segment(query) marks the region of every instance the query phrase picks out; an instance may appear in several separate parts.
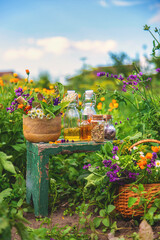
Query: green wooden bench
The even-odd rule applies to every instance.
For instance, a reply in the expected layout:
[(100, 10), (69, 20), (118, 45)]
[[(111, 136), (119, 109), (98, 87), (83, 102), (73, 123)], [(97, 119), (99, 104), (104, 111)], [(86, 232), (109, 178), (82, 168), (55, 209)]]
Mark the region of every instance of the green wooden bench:
[(48, 216), (48, 200), (49, 178), (48, 174), (49, 166), (49, 157), (50, 155), (65, 154), (70, 154), (76, 152), (92, 152), (100, 150), (101, 145), (105, 143), (97, 143), (90, 141), (92, 142), (73, 142), (56, 144), (42, 143), (35, 143), (27, 142), (27, 161), (26, 184), (26, 192), (27, 190), (26, 199), (27, 203), (30, 204), (31, 198), (32, 197), (34, 208), (35, 216)]

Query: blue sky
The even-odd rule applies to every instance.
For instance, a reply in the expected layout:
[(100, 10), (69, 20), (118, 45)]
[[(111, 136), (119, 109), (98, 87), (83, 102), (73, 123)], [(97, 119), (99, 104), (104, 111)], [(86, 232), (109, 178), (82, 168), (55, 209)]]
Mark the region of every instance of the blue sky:
[(143, 56), (144, 52), (143, 45), (147, 45), (145, 52), (150, 55), (152, 47), (152, 38), (149, 33), (143, 30), (143, 25), (148, 24), (153, 29), (160, 26), (160, 4), (159, 0), (83, 0), (31, 0), (26, 1), (22, 0), (0, 0), (0, 7), (1, 11), (0, 18), (0, 71), (7, 70), (12, 70), (24, 76), (26, 67), (30, 69), (32, 78), (36, 78), (41, 71), (48, 71), (53, 79), (58, 78), (63, 82), (66, 75), (74, 75), (82, 65), (81, 57), (87, 57), (86, 63), (94, 67), (101, 65), (108, 65), (112, 63), (107, 52), (121, 53), (122, 51), (127, 53), (130, 57), (135, 58), (136, 54), (139, 54), (143, 67), (144, 61)]

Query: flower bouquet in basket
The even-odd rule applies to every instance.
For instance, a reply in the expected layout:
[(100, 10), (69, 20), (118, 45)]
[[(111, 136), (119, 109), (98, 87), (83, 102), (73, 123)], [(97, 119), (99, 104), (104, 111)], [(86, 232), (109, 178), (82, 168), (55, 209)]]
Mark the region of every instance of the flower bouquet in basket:
[(105, 146), (101, 148), (103, 151), (97, 154), (102, 160), (102, 161), (97, 164), (91, 165), (93, 164), (85, 165), (83, 168), (91, 172), (89, 176), (86, 177), (87, 183), (86, 188), (92, 185), (96, 186), (98, 184), (105, 184), (104, 190), (108, 195), (107, 191), (116, 193), (113, 198), (114, 204), (117, 211), (121, 213), (124, 217), (137, 216), (141, 216), (147, 212), (147, 208), (151, 208), (152, 204), (155, 203), (155, 208), (153, 208), (149, 211), (156, 210), (160, 205), (160, 201), (157, 199), (160, 195), (160, 146), (159, 147), (160, 141), (151, 139), (149, 139), (140, 141), (133, 145), (129, 142), (124, 142), (122, 143), (117, 141), (118, 144), (113, 144), (111, 142), (107, 142)]
[[(64, 97), (64, 86), (59, 82), (54, 84), (48, 89), (42, 89), (42, 90), (35, 88), (31, 89), (24, 86), (24, 88), (20, 87), (15, 88), (14, 93), (10, 93), (11, 95), (11, 105), (7, 109), (8, 112), (14, 114), (19, 114), (23, 115), (23, 130), (24, 136), (28, 141), (35, 142), (43, 142), (56, 141), (59, 137), (61, 133), (61, 115), (66, 107), (73, 101), (75, 97), (74, 93), (68, 97)], [(28, 80), (30, 72), (27, 69), (26, 72), (28, 77), (27, 80)]]

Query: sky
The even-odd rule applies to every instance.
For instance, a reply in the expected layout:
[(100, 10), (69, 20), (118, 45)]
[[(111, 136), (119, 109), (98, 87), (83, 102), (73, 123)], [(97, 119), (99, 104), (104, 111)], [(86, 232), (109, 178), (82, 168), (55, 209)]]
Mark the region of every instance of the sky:
[(143, 67), (144, 61), (144, 53), (150, 56), (152, 49), (152, 43), (153, 39), (149, 32), (143, 30), (143, 25), (148, 24), (153, 31), (155, 27), (160, 27), (160, 0), (26, 0), (0, 0), (0, 71), (13, 71), (25, 78), (25, 69), (29, 69), (31, 73), (31, 78), (36, 79), (41, 72), (48, 72), (51, 77), (51, 81), (58, 79), (64, 84), (66, 76), (73, 76), (77, 74), (83, 63), (82, 58), (86, 57), (86, 64), (95, 67), (113, 64), (108, 54), (111, 52), (118, 54), (122, 52), (126, 53), (132, 58), (139, 56)]

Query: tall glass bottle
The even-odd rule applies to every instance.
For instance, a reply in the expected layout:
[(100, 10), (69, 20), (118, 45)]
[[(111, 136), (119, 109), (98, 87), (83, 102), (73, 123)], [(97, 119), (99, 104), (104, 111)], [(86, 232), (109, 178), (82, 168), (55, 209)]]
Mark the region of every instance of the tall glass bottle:
[(83, 107), (82, 113), (81, 130), (81, 140), (85, 140), (90, 141), (91, 139), (91, 122), (93, 115), (97, 114), (96, 113), (95, 108), (94, 109), (96, 102), (96, 97), (93, 91), (94, 90), (86, 90), (83, 96), (83, 103), (82, 107)]
[[(80, 116), (77, 108), (78, 104), (78, 94), (75, 94), (75, 98), (74, 99), (69, 105), (65, 113), (64, 118), (64, 138), (65, 140), (74, 141), (79, 141), (80, 139)], [(67, 95), (69, 95), (75, 93), (75, 91), (69, 90), (68, 92), (67, 90)]]

